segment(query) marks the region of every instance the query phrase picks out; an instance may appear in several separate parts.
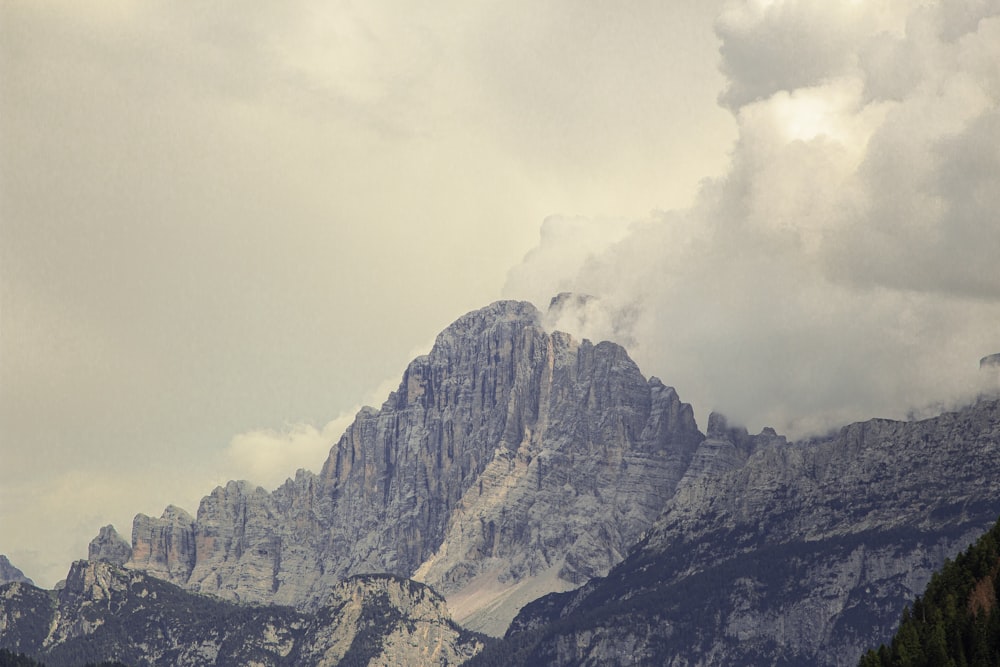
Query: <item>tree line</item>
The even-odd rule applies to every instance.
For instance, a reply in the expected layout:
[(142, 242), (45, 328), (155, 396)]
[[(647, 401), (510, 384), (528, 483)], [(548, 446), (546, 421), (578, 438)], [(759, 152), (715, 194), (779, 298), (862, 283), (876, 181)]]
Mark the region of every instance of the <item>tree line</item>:
[(890, 644), (868, 651), (860, 660), (859, 667), (995, 667), (1000, 664), (1000, 526), (999, 519), (992, 529), (953, 561), (947, 561), (941, 570), (934, 574), (923, 595), (903, 611), (899, 627)]

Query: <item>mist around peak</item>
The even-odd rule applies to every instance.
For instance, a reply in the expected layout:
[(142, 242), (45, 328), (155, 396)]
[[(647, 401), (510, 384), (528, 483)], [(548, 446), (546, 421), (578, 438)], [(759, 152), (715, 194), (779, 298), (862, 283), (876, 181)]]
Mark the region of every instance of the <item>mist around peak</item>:
[(755, 430), (767, 424), (795, 438), (875, 415), (896, 418), (970, 402), (982, 388), (976, 361), (1000, 347), (1000, 239), (998, 174), (1000, 170), (1000, 3), (845, 3), (833, 5), (788, 0), (774, 3), (731, 3), (715, 24), (728, 83), (719, 100), (733, 115), (740, 131), (724, 176), (704, 181), (696, 204), (689, 209), (655, 213), (636, 221), (573, 218), (545, 220), (537, 247), (509, 272), (504, 295), (543, 302), (562, 290), (593, 295), (597, 298), (563, 304), (553, 325), (595, 340), (608, 338), (625, 344), (644, 372), (659, 375), (697, 408), (700, 422), (714, 409)]

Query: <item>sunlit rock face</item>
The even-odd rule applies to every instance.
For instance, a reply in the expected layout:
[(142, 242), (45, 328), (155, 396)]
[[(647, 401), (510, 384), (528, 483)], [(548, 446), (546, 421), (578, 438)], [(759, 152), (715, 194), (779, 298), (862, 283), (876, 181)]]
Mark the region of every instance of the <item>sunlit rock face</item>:
[(128, 566), (195, 590), (241, 601), (281, 603), (312, 609), (335, 584), (358, 573), (386, 572), (425, 581), (447, 597), (458, 619), (473, 628), (500, 634), (521, 605), (542, 594), (570, 588), (609, 570), (646, 531), (671, 498), (701, 439), (691, 408), (657, 378), (646, 380), (621, 346), (575, 340), (565, 333), (547, 333), (534, 306), (525, 302), (500, 302), (463, 316), (439, 335), (430, 353), (414, 360), (404, 372), (401, 384), (379, 409), (364, 408), (332, 450), (319, 475), (302, 471), (273, 493), (245, 482), (232, 482), (204, 498), (195, 519), (172, 507), (159, 519), (138, 515), (133, 526), (133, 554)]

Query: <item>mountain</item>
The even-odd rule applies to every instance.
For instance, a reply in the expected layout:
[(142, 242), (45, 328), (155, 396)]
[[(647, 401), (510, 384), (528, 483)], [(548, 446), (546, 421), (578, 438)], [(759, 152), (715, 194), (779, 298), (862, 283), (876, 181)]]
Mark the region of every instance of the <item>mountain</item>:
[(461, 629), (449, 620), (444, 600), (425, 585), (388, 575), (354, 577), (335, 586), (314, 614), (276, 606), (243, 606), (186, 592), (175, 585), (101, 561), (79, 561), (72, 566), (63, 589), (52, 593), (20, 582), (0, 586), (0, 641), (4, 648), (41, 659), (48, 667), (78, 666), (86, 662), (114, 660), (133, 665), (181, 667), (212, 664), (221, 667), (305, 665), (313, 666), (387, 664), (428, 665), (459, 664), (482, 648), (484, 638)]
[(1000, 526), (999, 519), (991, 530), (953, 561), (947, 561), (942, 569), (934, 574), (923, 595), (903, 611), (899, 628), (888, 645), (884, 644), (877, 650), (870, 650), (861, 659), (859, 667), (959, 667), (978, 666), (987, 667), (1000, 664)]
[(703, 439), (690, 408), (656, 378), (646, 379), (622, 347), (608, 342), (595, 344), (543, 329), (541, 313), (530, 303), (503, 301), (461, 317), (438, 336), (431, 352), (410, 363), (397, 390), (378, 409), (364, 408), (331, 451), (319, 474), (301, 471), (272, 493), (249, 482), (231, 482), (203, 498), (196, 516), (171, 505), (159, 518), (135, 517), (129, 554), (106, 528), (91, 546), (93, 557), (104, 557), (191, 590), (239, 602), (288, 605), (311, 612), (338, 583), (356, 574), (385, 572), (426, 582), (446, 597), (457, 621), (472, 628), (500, 636), (521, 606), (547, 592), (570, 590), (618, 564), (664, 510)]
[(10, 582), (22, 582), (34, 585), (32, 581), (24, 575), (22, 571), (10, 562), (6, 555), (0, 554), (0, 584)]
[(111, 524), (101, 528), (98, 535), (90, 543), (88, 547), (88, 560), (104, 561), (119, 565), (126, 563), (132, 557), (132, 550), (130, 545), (115, 529)]
[(716, 416), (684, 479), (653, 528), (621, 564), (573, 592), (551, 594), (523, 608), (502, 642), (470, 661), (469, 665), (590, 664), (680, 665), (854, 665), (866, 648), (889, 640), (903, 607), (922, 591), (934, 571), (984, 533), (1000, 514), (1000, 400), (985, 398), (966, 408), (923, 421), (905, 422), (877, 419), (848, 426), (828, 437), (790, 444), (769, 430), (753, 437)]

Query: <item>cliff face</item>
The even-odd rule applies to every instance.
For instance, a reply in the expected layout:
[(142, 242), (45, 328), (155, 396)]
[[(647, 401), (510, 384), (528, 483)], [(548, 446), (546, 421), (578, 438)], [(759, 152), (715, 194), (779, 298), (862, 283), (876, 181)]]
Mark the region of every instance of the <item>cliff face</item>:
[[(550, 596), (526, 607), (512, 626), (506, 645), (495, 650), (518, 653), (508, 664), (573, 664), (754, 665), (792, 664), (855, 665), (864, 649), (888, 640), (904, 605), (923, 589), (934, 570), (984, 532), (1000, 514), (1000, 401), (984, 400), (966, 409), (921, 422), (872, 421), (850, 425), (829, 439), (790, 444), (768, 432), (749, 438), (713, 432), (694, 458), (723, 460), (711, 474), (686, 476), (666, 510), (637, 550), (605, 578), (594, 580), (576, 592)], [(750, 452), (741, 466), (739, 452)]]
[(448, 617), (445, 601), (425, 585), (388, 576), (366, 576), (349, 579), (330, 590), (315, 614), (270, 606), (248, 608), (190, 594), (175, 586), (137, 572), (124, 570), (106, 561), (79, 561), (73, 565), (63, 589), (54, 594), (21, 583), (0, 587), (0, 646), (41, 658), (52, 667), (110, 660), (165, 667), (206, 665), (237, 666), (372, 664), (457, 665), (483, 648), (483, 638), (459, 629)]
[(610, 569), (652, 524), (674, 492), (701, 438), (689, 406), (655, 378), (647, 381), (622, 348), (610, 343), (575, 342), (568, 335), (543, 331), (538, 311), (528, 303), (500, 302), (464, 316), (440, 334), (430, 353), (411, 362), (399, 387), (379, 409), (364, 408), (338, 442), (318, 475), (302, 471), (273, 493), (241, 481), (219, 488), (202, 501), (196, 518), (173, 506), (158, 519), (138, 515), (133, 525), (131, 567), (189, 588), (232, 600), (288, 604), (311, 610), (337, 582), (357, 573), (384, 572), (420, 579), (446, 595), (460, 619), (475, 628), (500, 633), (521, 605), (543, 593), (569, 588)]
[(122, 565), (132, 557), (132, 550), (130, 545), (115, 529), (111, 524), (101, 528), (97, 537), (92, 540), (88, 547), (88, 560), (95, 560), (106, 561), (118, 565)]

